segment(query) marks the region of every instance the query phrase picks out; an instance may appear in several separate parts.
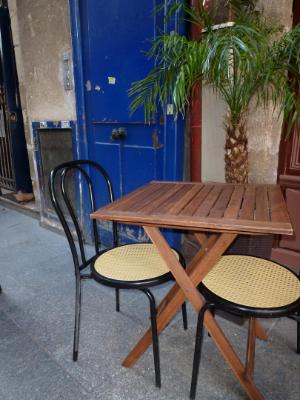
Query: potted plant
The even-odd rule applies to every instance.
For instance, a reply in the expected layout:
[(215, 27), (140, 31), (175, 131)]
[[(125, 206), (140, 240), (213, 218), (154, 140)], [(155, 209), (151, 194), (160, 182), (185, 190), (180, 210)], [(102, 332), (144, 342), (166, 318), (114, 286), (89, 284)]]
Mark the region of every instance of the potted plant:
[(133, 98), (131, 105), (132, 113), (139, 107), (144, 107), (146, 120), (150, 120), (154, 114), (158, 112), (158, 104), (163, 108), (172, 102), (175, 113), (185, 115), (193, 89), (199, 81), (212, 87), (224, 100), (227, 106), (227, 113), (224, 117), (224, 125), (226, 132), (225, 157), (225, 176), (227, 182), (244, 183), (248, 182), (248, 156), (247, 121), (251, 105), (268, 107), (272, 102), (278, 117), (281, 113), (288, 124), (289, 132), (298, 119), (300, 111), (295, 90), (300, 69), (300, 25), (285, 33), (278, 24), (266, 18), (256, 10), (254, 1), (231, 0), (226, 3), (230, 4), (233, 21), (217, 28), (213, 24), (213, 19), (200, 0), (197, 8), (185, 4), (175, 5), (170, 12), (182, 8), (190, 22), (201, 26), (202, 34), (199, 40), (192, 40), (187, 37), (174, 32), (160, 36), (153, 42), (147, 56), (155, 59), (156, 67), (143, 79), (133, 83), (129, 93)]

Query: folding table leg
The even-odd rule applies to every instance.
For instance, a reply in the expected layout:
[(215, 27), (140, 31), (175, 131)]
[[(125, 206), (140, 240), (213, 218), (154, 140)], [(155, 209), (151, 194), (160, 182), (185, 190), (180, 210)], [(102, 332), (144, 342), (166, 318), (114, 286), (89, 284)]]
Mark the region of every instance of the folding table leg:
[(248, 335), (247, 350), (246, 361), (245, 374), (247, 378), (253, 379), (254, 370), (255, 356), (255, 350), (256, 330), (256, 322), (255, 318), (251, 317), (249, 319)]
[[(214, 244), (207, 250), (205, 255), (200, 262), (191, 269), (184, 271), (168, 244), (157, 227), (143, 227), (163, 258), (174, 276), (181, 290), (174, 290), (173, 296), (158, 317), (158, 328), (160, 332), (165, 327), (175, 314), (181, 305), (185, 297), (189, 299), (197, 314), (205, 303), (196, 287), (213, 266), (221, 257), (237, 235), (232, 233), (227, 233), (221, 234)], [(251, 400), (262, 400), (263, 397), (256, 387), (252, 380), (245, 376), (245, 367), (238, 357), (221, 329), (209, 311), (205, 314), (205, 325), (216, 345), (238, 379)], [(148, 331), (124, 361), (123, 365), (129, 367), (133, 365), (139, 357), (147, 348), (151, 342), (151, 333)]]

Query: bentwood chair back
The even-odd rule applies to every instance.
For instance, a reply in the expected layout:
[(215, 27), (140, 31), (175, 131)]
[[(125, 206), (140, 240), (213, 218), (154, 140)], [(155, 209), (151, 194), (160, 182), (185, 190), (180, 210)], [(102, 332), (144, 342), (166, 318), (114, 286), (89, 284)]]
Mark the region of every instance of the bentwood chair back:
[[(77, 207), (72, 200), (72, 191), (80, 184), (81, 190), (86, 190), (89, 204), (84, 204), (85, 212), (94, 212), (96, 206), (95, 189), (92, 184), (91, 173), (98, 176), (97, 181), (102, 183), (101, 188), (107, 195), (108, 202), (112, 202), (114, 198), (111, 179), (105, 170), (96, 162), (88, 160), (79, 160), (64, 163), (59, 165), (52, 170), (49, 177), (49, 189), (52, 203), (64, 230), (71, 250), (74, 264), (76, 289), (75, 300), (75, 320), (73, 350), (73, 360), (77, 362), (78, 356), (81, 307), (81, 281), (89, 279), (93, 279), (101, 284), (115, 288), (116, 292), (116, 311), (120, 310), (119, 289), (137, 289), (145, 294), (149, 300), (152, 334), (156, 386), (161, 387), (159, 348), (156, 321), (156, 303), (153, 295), (149, 288), (174, 279), (172, 275), (156, 249), (152, 244), (146, 243), (129, 244), (120, 246), (118, 238), (117, 225), (114, 221), (112, 225), (112, 245), (109, 249), (101, 246), (96, 220), (91, 220), (94, 243), (94, 255), (88, 258), (86, 254), (80, 220), (77, 216)], [(187, 328), (186, 308), (184, 303), (182, 309), (184, 329)], [(179, 251), (173, 250), (183, 266), (184, 261)], [(73, 185), (68, 181), (73, 179)]]

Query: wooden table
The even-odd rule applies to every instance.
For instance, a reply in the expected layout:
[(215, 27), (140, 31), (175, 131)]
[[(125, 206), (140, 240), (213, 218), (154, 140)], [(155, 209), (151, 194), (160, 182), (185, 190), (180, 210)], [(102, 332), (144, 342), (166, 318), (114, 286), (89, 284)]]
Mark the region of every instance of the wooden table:
[[(196, 287), (233, 242), (238, 234), (282, 234), (291, 235), (293, 232), (286, 206), (280, 187), (276, 185), (245, 185), (180, 182), (152, 182), (92, 214), (92, 218), (106, 220), (112, 220), (124, 223), (143, 226), (147, 234), (162, 256), (176, 279), (176, 283), (158, 306), (158, 314), (157, 323), (159, 333), (164, 329), (179, 309), (186, 298), (190, 301), (197, 314), (205, 302)], [(245, 366), (238, 357), (211, 313), (207, 312), (205, 316), (205, 325), (216, 345), (240, 382), (250, 399), (264, 399), (256, 387), (251, 377), (246, 372)], [(192, 232), (202, 246), (189, 265), (185, 272), (160, 231), (162, 227), (187, 230)], [(151, 331), (148, 330), (125, 359), (123, 363), (124, 367), (131, 367), (144, 352), (151, 343)], [(265, 334), (261, 326), (257, 322), (255, 333), (258, 337), (265, 338)]]

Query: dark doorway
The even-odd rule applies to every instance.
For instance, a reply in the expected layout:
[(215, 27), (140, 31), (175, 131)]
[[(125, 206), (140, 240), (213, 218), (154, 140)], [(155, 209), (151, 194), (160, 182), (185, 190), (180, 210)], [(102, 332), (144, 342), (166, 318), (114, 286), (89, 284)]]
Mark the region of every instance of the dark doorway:
[(11, 29), (10, 22), (10, 18), (6, 0), (0, 0), (0, 188), (9, 190), (15, 192), (32, 193), (32, 186), (30, 176), (28, 157), (24, 132), (24, 127), (18, 87), (18, 83)]

